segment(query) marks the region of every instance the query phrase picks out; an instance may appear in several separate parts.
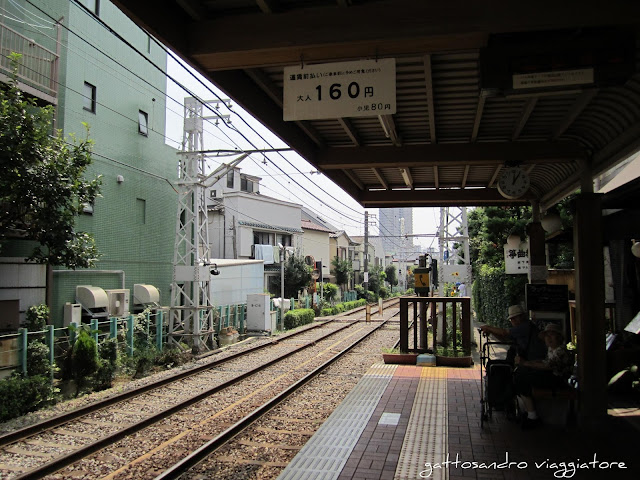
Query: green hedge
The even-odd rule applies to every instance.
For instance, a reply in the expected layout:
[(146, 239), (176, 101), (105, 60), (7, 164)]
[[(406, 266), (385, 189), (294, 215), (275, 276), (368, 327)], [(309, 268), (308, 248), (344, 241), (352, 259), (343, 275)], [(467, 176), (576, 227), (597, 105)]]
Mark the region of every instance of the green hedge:
[(284, 329), (292, 329), (313, 322), (315, 317), (315, 312), (311, 309), (297, 309), (295, 310), (291, 310), (286, 313), (284, 317)]
[(6, 379), (0, 381), (0, 397), (2, 400), (0, 403), (0, 422), (15, 418), (53, 403), (55, 390), (52, 388), (50, 378), (39, 375), (25, 378), (15, 375)]
[(506, 275), (503, 268), (483, 265), (472, 286), (472, 300), (478, 321), (501, 327), (509, 327), (507, 319), (507, 310), (509, 305), (518, 304), (523, 304), (525, 287), (527, 280), (527, 275)]
[(335, 305), (332, 307), (323, 308), (320, 312), (320, 316), (324, 317), (327, 316), (332, 316), (349, 311), (358, 307), (366, 305), (366, 299), (360, 299), (353, 301), (340, 303)]

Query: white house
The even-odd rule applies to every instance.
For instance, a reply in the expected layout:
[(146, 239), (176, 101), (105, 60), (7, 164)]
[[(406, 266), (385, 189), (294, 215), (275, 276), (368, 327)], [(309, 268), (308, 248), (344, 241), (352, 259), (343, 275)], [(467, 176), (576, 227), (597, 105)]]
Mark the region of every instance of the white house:
[(303, 219), (301, 222), (303, 233), (303, 251), (305, 256), (312, 256), (316, 262), (322, 262), (322, 278), (325, 281), (330, 281), (330, 265), (331, 261), (330, 250), (330, 235), (332, 231), (325, 227), (308, 220)]
[(271, 286), (275, 294), (279, 292), (272, 280), (280, 274), (279, 244), (291, 251), (302, 252), (301, 205), (262, 195), (259, 191), (260, 178), (242, 174), (239, 168), (234, 168), (207, 190), (209, 230), (209, 239), (212, 257), (220, 259), (248, 259), (263, 260), (264, 268), (264, 279), (263, 290), (269, 290)]

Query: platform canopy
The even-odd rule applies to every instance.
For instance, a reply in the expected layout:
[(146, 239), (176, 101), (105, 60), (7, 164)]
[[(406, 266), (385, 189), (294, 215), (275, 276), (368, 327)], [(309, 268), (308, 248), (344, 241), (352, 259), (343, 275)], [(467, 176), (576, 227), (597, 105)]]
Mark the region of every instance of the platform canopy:
[[(125, 13), (177, 53), (365, 207), (525, 204), (536, 199), (544, 209), (615, 164), (640, 149), (640, 87), (639, 60), (640, 2), (627, 0), (589, 1), (431, 0), (113, 0)], [(530, 186), (524, 196), (507, 198), (495, 187), (511, 166), (528, 175)], [(387, 69), (391, 58), (395, 64), (392, 73)]]

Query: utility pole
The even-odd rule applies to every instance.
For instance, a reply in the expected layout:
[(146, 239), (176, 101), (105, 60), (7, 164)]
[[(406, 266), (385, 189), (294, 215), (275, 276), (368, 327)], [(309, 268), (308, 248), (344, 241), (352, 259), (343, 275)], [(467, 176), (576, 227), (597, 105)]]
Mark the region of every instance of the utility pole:
[(366, 292), (368, 289), (368, 242), (369, 238), (368, 223), (369, 214), (368, 211), (365, 211), (364, 232), (364, 278), (363, 287)]
[(187, 97), (184, 106), (184, 135), (182, 151), (180, 157), (178, 186), (180, 190), (178, 201), (171, 296), (170, 318), (168, 336), (169, 341), (178, 346), (184, 341), (190, 345), (195, 353), (214, 345), (214, 314), (210, 294), (210, 273), (207, 264), (210, 257), (210, 247), (208, 236), (205, 188), (202, 183), (205, 176), (205, 162), (204, 155), (198, 152), (203, 150), (203, 104), (193, 97)]
[(280, 323), (281, 321), (280, 329), (284, 329), (284, 316), (285, 312), (284, 301), (284, 284), (285, 286), (284, 278), (285, 248), (283, 244), (279, 244), (280, 255), (281, 271), (281, 305), (280, 303), (281, 310)]
[(406, 242), (405, 233), (405, 220), (403, 216), (400, 220), (400, 224), (401, 246), (399, 262), (400, 264), (399, 272), (400, 286), (401, 284), (402, 291), (406, 291), (407, 287), (406, 276), (406, 264), (405, 266), (406, 258), (406, 247), (405, 240)]
[[(439, 288), (443, 290), (445, 282), (463, 282), (468, 285), (471, 279), (471, 271), (467, 213), (466, 207), (442, 207), (441, 211), (439, 241), (440, 256), (438, 272), (439, 280)], [(457, 248), (454, 247), (455, 243), (459, 245)]]
[[(194, 97), (186, 97), (184, 103), (184, 132), (182, 149), (180, 153), (178, 186), (179, 190), (175, 240), (168, 340), (171, 344), (179, 346), (184, 342), (190, 345), (194, 354), (215, 346), (215, 322), (210, 287), (210, 275), (220, 273), (213, 273), (210, 262), (211, 254), (208, 232), (208, 215), (206, 201), (206, 189), (229, 172), (249, 154), (243, 154), (228, 165), (222, 165), (211, 174), (206, 174), (203, 133), (203, 120), (211, 117), (203, 117), (203, 104)], [(229, 115), (215, 115), (222, 118), (226, 121)], [(206, 102), (213, 103), (218, 108), (219, 101)]]

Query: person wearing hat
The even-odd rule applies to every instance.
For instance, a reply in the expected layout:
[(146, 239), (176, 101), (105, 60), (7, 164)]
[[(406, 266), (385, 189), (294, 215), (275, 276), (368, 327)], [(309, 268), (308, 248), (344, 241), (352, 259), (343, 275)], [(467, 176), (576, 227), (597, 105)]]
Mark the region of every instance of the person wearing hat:
[[(511, 328), (504, 328), (488, 325), (484, 325), (480, 327), (482, 332), (496, 336), (502, 341), (506, 342), (511, 341), (515, 343), (516, 347), (516, 353), (522, 358), (533, 360), (540, 360), (545, 358), (546, 354), (546, 348), (544, 344), (538, 337), (538, 330), (534, 323), (529, 320), (527, 313), (520, 305), (511, 305), (508, 310), (508, 318), (511, 324)], [(515, 355), (510, 353), (507, 358), (512, 359)]]
[(517, 355), (515, 362), (518, 367), (514, 376), (515, 392), (521, 400), (527, 417), (523, 418), (523, 428), (531, 428), (541, 423), (536, 411), (534, 401), (532, 397), (532, 388), (535, 387), (555, 389), (565, 387), (573, 368), (573, 359), (564, 344), (564, 338), (560, 326), (550, 322), (539, 335), (543, 339), (547, 347), (547, 354), (545, 360), (525, 360)]

